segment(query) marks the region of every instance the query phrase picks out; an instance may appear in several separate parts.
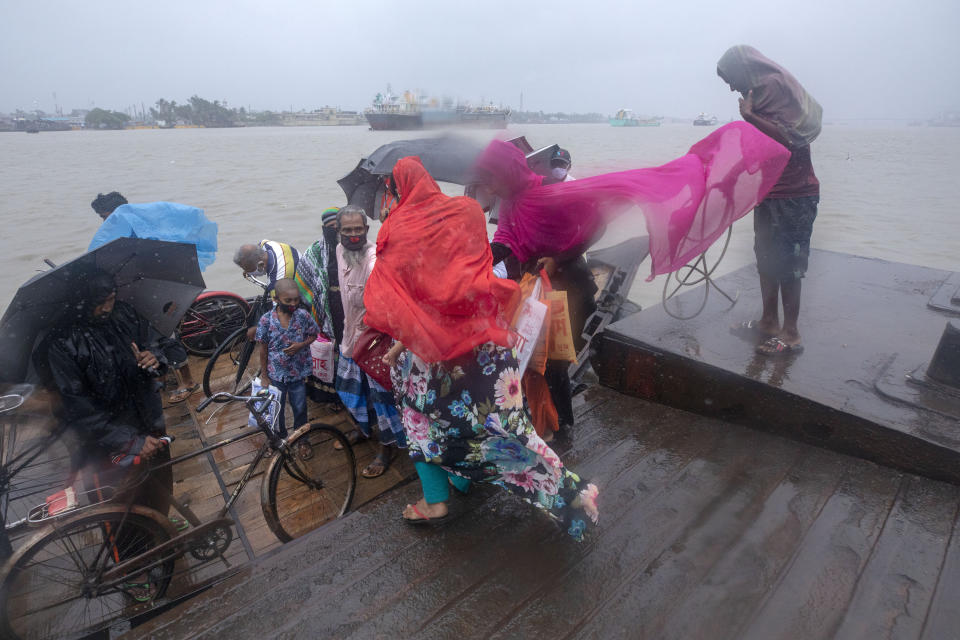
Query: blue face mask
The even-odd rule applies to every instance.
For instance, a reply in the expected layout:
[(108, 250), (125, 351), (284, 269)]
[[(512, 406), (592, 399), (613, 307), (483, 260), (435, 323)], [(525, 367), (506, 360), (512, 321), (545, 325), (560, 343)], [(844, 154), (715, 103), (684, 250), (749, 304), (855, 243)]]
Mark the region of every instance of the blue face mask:
[(567, 174), (567, 169), (562, 167), (555, 167), (551, 169), (551, 176), (558, 181), (562, 181), (566, 178)]

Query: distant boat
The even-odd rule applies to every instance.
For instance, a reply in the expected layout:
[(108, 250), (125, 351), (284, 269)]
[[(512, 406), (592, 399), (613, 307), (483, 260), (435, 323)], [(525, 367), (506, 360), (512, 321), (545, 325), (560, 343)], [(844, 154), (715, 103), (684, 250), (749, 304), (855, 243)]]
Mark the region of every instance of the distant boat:
[(693, 126), (713, 126), (717, 125), (719, 121), (716, 116), (708, 116), (704, 113), (700, 113), (697, 118), (693, 122)]
[(620, 109), (609, 121), (610, 125), (616, 127), (656, 127), (660, 126), (660, 119), (656, 118), (651, 118), (647, 119), (637, 118), (632, 110), (628, 109)]
[(491, 105), (474, 108), (466, 105), (440, 104), (434, 99), (429, 100), (406, 91), (401, 97), (393, 95), (388, 85), (387, 94), (377, 94), (371, 107), (363, 112), (372, 130), (409, 130), (452, 127), (499, 129), (507, 128), (510, 109), (499, 109)]
[(35, 134), (39, 133), (39, 128), (34, 127), (30, 127), (25, 129), (25, 133)]
[(942, 113), (937, 117), (928, 121), (929, 126), (940, 127), (960, 127), (960, 111), (947, 111)]

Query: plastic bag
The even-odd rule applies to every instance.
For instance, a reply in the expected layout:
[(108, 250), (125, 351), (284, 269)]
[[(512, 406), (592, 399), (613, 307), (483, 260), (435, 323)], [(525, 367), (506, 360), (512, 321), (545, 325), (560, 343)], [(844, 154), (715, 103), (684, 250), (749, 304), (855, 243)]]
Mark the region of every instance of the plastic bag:
[[(277, 402), (269, 402), (266, 398), (261, 401), (256, 401), (254, 406), (259, 410), (265, 410), (263, 416), (269, 425), (273, 425), (275, 419), (280, 407), (279, 403), (281, 395), (280, 391), (275, 387), (271, 385), (267, 389), (270, 395)], [(264, 389), (260, 378), (258, 377), (253, 379), (251, 386), (251, 395), (256, 395)], [(256, 427), (258, 424), (255, 414), (250, 412), (247, 425)]]
[[(548, 306), (540, 301), (541, 291), (541, 279), (526, 275), (521, 283), (521, 288), (524, 298), (514, 318), (514, 329), (519, 337), (515, 347), (521, 374), (526, 370), (532, 359), (539, 343), (543, 342), (542, 335), (548, 312)], [(534, 368), (539, 368), (536, 363)]]
[(335, 375), (334, 352), (334, 347), (333, 343), (323, 336), (318, 335), (317, 340), (310, 344), (310, 349), (312, 360), (312, 375), (320, 381), (326, 383), (333, 383)]

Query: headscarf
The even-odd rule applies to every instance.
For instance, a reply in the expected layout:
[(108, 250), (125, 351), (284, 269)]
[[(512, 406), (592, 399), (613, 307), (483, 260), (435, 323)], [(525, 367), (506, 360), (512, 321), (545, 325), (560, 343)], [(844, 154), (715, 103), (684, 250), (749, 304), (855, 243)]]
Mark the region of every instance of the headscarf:
[(651, 277), (674, 271), (705, 251), (731, 224), (751, 210), (776, 183), (790, 157), (790, 151), (746, 122), (734, 122), (719, 128), (692, 147), (687, 155), (659, 167), (618, 172), (547, 185), (527, 165), (524, 155), (514, 144), (492, 141), (478, 159), (475, 169), (479, 178), (491, 186), (501, 199), (495, 242), (506, 244), (521, 263), (540, 256), (569, 257), (580, 255), (601, 236), (607, 222), (636, 205), (643, 212), (650, 241)]
[(499, 319), (500, 314), (510, 315), (519, 297), (519, 286), (512, 281), (497, 279), (492, 272), (492, 260), (483, 212), (473, 198), (445, 196), (417, 157), (406, 157), (396, 163), (393, 173), (401, 198), (381, 228), (377, 238), (377, 261), (365, 289), (365, 324), (403, 342), (412, 352), (428, 363), (449, 360), (488, 340), (507, 347), (511, 342), (509, 330)]
[(322, 225), (326, 225), (327, 223), (336, 219), (339, 207), (330, 207), (321, 212), (321, 221)]
[[(322, 229), (321, 237), (301, 254), (294, 276), (302, 300), (308, 306), (315, 321), (326, 337), (333, 339), (334, 335), (333, 322), (329, 298), (329, 264), (336, 245), (336, 234), (327, 234), (326, 222), (336, 218), (339, 207), (329, 207), (321, 213)], [(331, 243), (331, 235), (335, 238)]]
[(755, 48), (745, 45), (736, 45), (727, 50), (717, 63), (717, 71), (732, 87), (745, 95), (753, 91), (753, 107), (755, 112), (776, 124), (791, 148), (807, 146), (817, 138), (821, 130), (822, 108), (791, 73), (763, 55)]
[(310, 308), (311, 314), (325, 336), (330, 338), (334, 336), (331, 311), (329, 301), (329, 252), (325, 237), (322, 236), (302, 254), (298, 263), (294, 278), (299, 290), (301, 299)]

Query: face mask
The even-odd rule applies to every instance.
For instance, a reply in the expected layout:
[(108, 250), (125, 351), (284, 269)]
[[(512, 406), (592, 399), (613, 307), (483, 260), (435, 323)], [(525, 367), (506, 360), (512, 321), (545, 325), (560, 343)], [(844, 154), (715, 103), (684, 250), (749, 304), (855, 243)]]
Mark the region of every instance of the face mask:
[(567, 169), (562, 167), (555, 167), (551, 169), (551, 176), (555, 179), (559, 181), (564, 180), (567, 175)]
[(255, 271), (247, 272), (249, 276), (258, 277), (262, 277), (267, 276), (264, 263), (258, 263)]
[(292, 315), (297, 309), (299, 305), (291, 305), (277, 303), (278, 310), (286, 314)]
[(367, 241), (367, 234), (365, 231), (362, 235), (350, 236), (341, 234), (341, 243), (346, 250), (358, 251), (366, 247)]
[(327, 244), (335, 244), (337, 241), (339, 233), (335, 227), (323, 227), (323, 237)]

